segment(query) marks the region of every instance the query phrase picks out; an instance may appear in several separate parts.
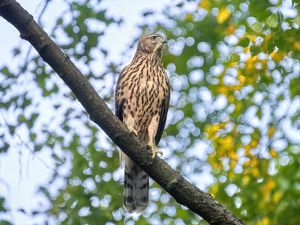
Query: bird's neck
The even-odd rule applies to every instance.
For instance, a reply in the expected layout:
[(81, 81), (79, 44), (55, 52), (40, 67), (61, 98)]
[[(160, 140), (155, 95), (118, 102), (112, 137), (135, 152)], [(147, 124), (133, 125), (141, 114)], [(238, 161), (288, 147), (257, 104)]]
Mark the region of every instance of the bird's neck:
[(161, 66), (162, 64), (161, 50), (160, 52), (150, 53), (141, 52), (137, 51), (134, 56), (133, 61), (141, 61), (149, 63), (150, 65), (157, 66), (155, 65)]

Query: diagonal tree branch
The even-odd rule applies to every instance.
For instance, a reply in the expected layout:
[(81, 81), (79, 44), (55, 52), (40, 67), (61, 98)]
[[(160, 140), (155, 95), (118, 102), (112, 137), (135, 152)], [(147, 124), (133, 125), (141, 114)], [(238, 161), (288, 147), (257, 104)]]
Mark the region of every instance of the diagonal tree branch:
[(174, 170), (163, 160), (158, 157), (152, 159), (145, 145), (138, 140), (134, 135), (130, 134), (125, 126), (111, 111), (103, 100), (75, 65), (71, 61), (67, 55), (51, 40), (45, 31), (34, 21), (33, 17), (14, 0), (0, 0), (0, 15), (13, 25), (19, 30), (21, 38), (30, 42), (40, 55), (57, 73), (69, 87), (89, 114), (91, 119), (104, 130), (107, 135), (136, 163), (144, 170), (179, 203), (185, 206), (203, 218), (209, 223), (215, 225), (240, 225), (244, 224), (240, 219), (227, 210), (210, 195), (202, 191), (187, 181), (178, 171)]

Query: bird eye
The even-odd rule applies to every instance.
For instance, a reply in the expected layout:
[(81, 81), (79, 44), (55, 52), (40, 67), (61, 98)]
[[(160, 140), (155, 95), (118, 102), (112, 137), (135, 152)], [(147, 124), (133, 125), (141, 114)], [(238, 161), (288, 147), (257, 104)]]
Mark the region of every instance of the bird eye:
[(155, 40), (157, 36), (151, 36), (151, 40)]

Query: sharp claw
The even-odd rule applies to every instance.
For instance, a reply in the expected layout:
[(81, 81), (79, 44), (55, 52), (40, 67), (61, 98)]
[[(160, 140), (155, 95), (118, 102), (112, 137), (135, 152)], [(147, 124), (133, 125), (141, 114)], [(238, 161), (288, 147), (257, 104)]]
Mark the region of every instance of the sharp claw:
[(132, 127), (128, 127), (128, 128), (130, 132), (131, 133), (132, 133), (137, 136), (138, 136), (138, 132)]
[(152, 148), (152, 159), (154, 159), (155, 158), (157, 154), (156, 149), (154, 152)]
[(163, 156), (163, 152), (162, 151), (158, 151), (155, 145), (156, 144), (150, 143), (147, 145), (150, 147), (152, 158), (154, 159), (156, 156), (161, 157)]

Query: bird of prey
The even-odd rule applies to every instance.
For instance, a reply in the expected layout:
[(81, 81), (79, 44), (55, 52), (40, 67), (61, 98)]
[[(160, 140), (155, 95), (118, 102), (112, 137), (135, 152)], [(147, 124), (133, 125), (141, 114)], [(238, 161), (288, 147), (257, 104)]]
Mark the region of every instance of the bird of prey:
[[(118, 79), (115, 96), (115, 112), (117, 117), (126, 124), (130, 132), (134, 134), (142, 141), (150, 147), (153, 159), (158, 153), (156, 146), (160, 140), (164, 129), (169, 105), (170, 91), (169, 82), (166, 71), (163, 66), (161, 58), (162, 56), (162, 50), (166, 42), (165, 38), (158, 34), (151, 34), (140, 37), (135, 54), (130, 64), (123, 69)], [(149, 187), (149, 178), (147, 174), (127, 156), (121, 152), (121, 163), (125, 165), (123, 202), (124, 206), (129, 213), (138, 212), (143, 212), (148, 203)]]

